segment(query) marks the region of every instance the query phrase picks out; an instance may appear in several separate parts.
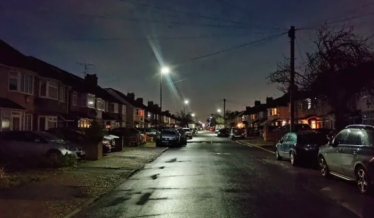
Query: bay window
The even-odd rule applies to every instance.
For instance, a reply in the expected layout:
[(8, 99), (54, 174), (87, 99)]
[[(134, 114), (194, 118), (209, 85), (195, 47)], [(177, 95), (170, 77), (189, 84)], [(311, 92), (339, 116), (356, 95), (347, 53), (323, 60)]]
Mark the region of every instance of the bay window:
[(99, 110), (104, 111), (105, 109), (105, 102), (101, 99), (98, 98), (96, 104), (96, 108)]
[(89, 94), (87, 94), (87, 101), (85, 105), (87, 105), (87, 107), (91, 108), (95, 108), (95, 95)]
[(73, 92), (72, 97), (72, 104), (73, 106), (77, 106), (78, 100), (77, 93), (75, 92)]
[(33, 93), (34, 83), (34, 76), (26, 73), (10, 72), (9, 75), (9, 80), (8, 89), (11, 91), (18, 91), (23, 93), (32, 95), (34, 92)]
[(44, 97), (53, 99), (58, 100), (59, 95), (58, 94), (58, 84), (54, 82), (48, 81), (40, 81), (39, 89), (39, 93), (40, 97)]
[(114, 113), (118, 113), (118, 104), (116, 103), (110, 103), (109, 108), (109, 112)]
[(121, 111), (122, 109), (122, 114), (125, 115), (126, 113), (126, 105), (122, 105)]
[(65, 102), (66, 97), (65, 88), (66, 87), (60, 86), (59, 89), (59, 101), (61, 102)]

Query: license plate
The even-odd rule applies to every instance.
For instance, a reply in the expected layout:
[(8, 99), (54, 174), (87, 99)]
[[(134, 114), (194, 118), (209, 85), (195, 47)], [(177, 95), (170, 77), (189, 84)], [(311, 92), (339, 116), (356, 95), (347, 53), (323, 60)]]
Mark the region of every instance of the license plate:
[(162, 143), (168, 144), (168, 141), (162, 141)]

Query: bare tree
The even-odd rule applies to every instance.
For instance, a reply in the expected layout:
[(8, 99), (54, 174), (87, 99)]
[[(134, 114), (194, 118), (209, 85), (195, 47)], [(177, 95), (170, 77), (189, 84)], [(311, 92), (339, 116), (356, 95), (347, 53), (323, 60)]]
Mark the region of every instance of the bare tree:
[(179, 120), (180, 118), (181, 124), (183, 127), (187, 127), (189, 125), (187, 124), (193, 123), (193, 118), (191, 114), (192, 113), (187, 113), (183, 110), (182, 110), (178, 112), (177, 111), (176, 116)]
[[(360, 93), (365, 90), (372, 90), (373, 86), (374, 74), (373, 64), (374, 60), (372, 48), (369, 38), (361, 37), (355, 34), (353, 28), (342, 27), (338, 29), (324, 25), (316, 31), (317, 40), (313, 41), (315, 47), (315, 51), (306, 54), (307, 58), (306, 62), (297, 68), (298, 70), (295, 74), (295, 85), (301, 90), (311, 91), (318, 98), (329, 105), (334, 110), (337, 128), (341, 128), (344, 124), (344, 114), (348, 112), (347, 101), (353, 99)], [(267, 77), (270, 84), (274, 83), (279, 84), (279, 89), (286, 92), (289, 86), (290, 68), (286, 58), (284, 63), (278, 65), (277, 71), (272, 73)]]

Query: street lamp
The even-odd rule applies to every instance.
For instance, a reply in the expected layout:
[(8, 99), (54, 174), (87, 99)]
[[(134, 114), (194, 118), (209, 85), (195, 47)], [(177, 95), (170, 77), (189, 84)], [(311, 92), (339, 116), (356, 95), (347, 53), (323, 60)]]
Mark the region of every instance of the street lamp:
[[(160, 76), (160, 109), (161, 111), (159, 112), (162, 113), (162, 75), (165, 75), (170, 73), (170, 69), (167, 67), (162, 67), (160, 73), (161, 71)], [(160, 115), (158, 120), (159, 126), (159, 127), (161, 126), (161, 113)]]
[(219, 109), (216, 110), (218, 111), (216, 112), (221, 113), (221, 110)]

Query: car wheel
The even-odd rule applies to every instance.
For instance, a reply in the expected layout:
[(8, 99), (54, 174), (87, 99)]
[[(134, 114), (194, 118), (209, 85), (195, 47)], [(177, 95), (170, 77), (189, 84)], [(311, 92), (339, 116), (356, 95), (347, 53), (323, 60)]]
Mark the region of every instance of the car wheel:
[(320, 156), (318, 160), (319, 165), (321, 174), (324, 177), (328, 177), (329, 175), (329, 170), (326, 162), (324, 158), (325, 157)]
[(278, 160), (282, 160), (282, 158), (279, 154), (278, 150), (276, 149), (275, 153), (277, 161)]
[(291, 152), (290, 155), (290, 161), (293, 166), (296, 166), (298, 164), (297, 161), (296, 156), (294, 152)]
[(356, 172), (357, 184), (360, 191), (360, 193), (364, 194), (368, 194), (371, 190), (371, 185), (369, 176), (366, 171), (363, 167), (358, 167), (356, 170)]

